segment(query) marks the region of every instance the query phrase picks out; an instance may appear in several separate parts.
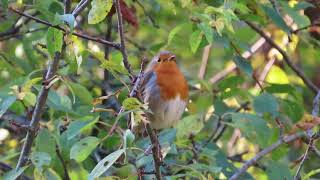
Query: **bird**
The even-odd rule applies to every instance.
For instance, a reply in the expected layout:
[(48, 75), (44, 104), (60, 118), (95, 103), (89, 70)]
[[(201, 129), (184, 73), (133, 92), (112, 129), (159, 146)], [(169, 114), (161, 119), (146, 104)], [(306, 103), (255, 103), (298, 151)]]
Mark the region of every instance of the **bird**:
[(158, 55), (154, 56), (148, 65), (145, 71), (144, 77), (142, 81), (141, 88), (141, 98), (143, 102), (148, 104), (149, 109), (151, 112), (146, 113), (147, 120), (151, 126), (155, 130), (159, 130), (172, 127), (180, 120), (182, 115), (185, 110), (188, 100), (188, 84), (183, 74), (180, 70), (177, 63), (175, 54), (174, 54), (169, 51), (161, 50)]

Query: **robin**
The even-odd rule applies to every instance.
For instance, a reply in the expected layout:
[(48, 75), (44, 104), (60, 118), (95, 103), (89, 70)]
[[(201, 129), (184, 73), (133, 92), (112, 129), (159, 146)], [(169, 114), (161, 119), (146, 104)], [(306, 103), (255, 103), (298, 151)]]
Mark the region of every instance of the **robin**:
[(161, 51), (158, 55), (154, 57), (146, 68), (144, 78), (142, 82), (141, 89), (141, 97), (144, 103), (148, 103), (151, 113), (146, 114), (152, 128), (157, 130), (172, 127), (180, 119), (185, 109), (188, 99), (188, 86), (187, 82), (179, 68), (176, 62), (176, 56), (172, 53), (168, 51)]

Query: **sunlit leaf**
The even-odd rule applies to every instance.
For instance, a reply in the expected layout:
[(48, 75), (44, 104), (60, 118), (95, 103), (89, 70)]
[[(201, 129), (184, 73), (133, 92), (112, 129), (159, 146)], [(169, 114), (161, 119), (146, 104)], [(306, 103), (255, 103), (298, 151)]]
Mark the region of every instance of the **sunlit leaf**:
[(191, 35), (190, 34), (189, 41), (190, 47), (192, 52), (195, 53), (199, 47), (201, 43), (203, 36), (202, 32), (199, 30), (194, 31)]
[(191, 116), (187, 116), (180, 120), (176, 126), (177, 132), (177, 138), (181, 138), (185, 137), (186, 138), (190, 136), (188, 135), (194, 135), (198, 133), (203, 127), (203, 123), (200, 121), (199, 120), (199, 115), (189, 115)]
[(123, 153), (124, 155), (125, 150), (124, 149), (120, 149), (110, 154), (104, 158), (100, 161), (99, 162), (94, 168), (91, 172), (88, 177), (89, 180), (93, 180), (99, 177), (111, 167), (117, 160)]
[(48, 30), (47, 35), (46, 41), (47, 43), (47, 48), (52, 58), (53, 57), (54, 57), (56, 52), (61, 52), (62, 47), (63, 43), (63, 35), (62, 31), (55, 28), (50, 27)]
[(100, 22), (105, 19), (105, 18), (111, 9), (113, 2), (112, 4), (112, 0), (93, 0), (91, 3), (91, 8), (88, 15), (88, 23), (91, 24), (96, 24)]
[(130, 97), (132, 98), (126, 98), (123, 102), (122, 104), (125, 109), (127, 110), (131, 110), (136, 109), (142, 106), (141, 102), (136, 98)]
[(77, 162), (81, 162), (85, 160), (92, 152), (95, 149), (99, 142), (99, 139), (95, 137), (91, 136), (88, 136), (75, 143), (72, 147), (70, 151), (70, 158), (76, 160)]

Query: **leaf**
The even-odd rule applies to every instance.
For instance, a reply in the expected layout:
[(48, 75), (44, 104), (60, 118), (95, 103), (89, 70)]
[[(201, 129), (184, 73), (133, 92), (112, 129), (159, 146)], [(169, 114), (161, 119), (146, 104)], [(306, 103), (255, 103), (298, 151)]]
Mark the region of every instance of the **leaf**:
[(80, 120), (72, 122), (69, 126), (67, 131), (67, 135), (68, 139), (69, 140), (76, 136), (85, 130), (90, 128), (99, 120), (99, 116), (97, 117), (93, 120), (80, 121)]
[(48, 153), (44, 152), (33, 152), (30, 157), (32, 162), (36, 167), (39, 171), (43, 171), (42, 170), (44, 166), (49, 166), (51, 162), (51, 157)]
[(198, 28), (203, 32), (209, 44), (211, 44), (213, 41), (213, 31), (211, 27), (206, 23), (203, 22), (203, 23), (198, 24)]
[(303, 105), (298, 103), (295, 101), (286, 100), (282, 100), (281, 102), (282, 109), (284, 112), (284, 114), (288, 116), (292, 121), (294, 123), (298, 122), (303, 116), (304, 114), (304, 109)]
[[(101, 160), (94, 168), (91, 172), (88, 177), (88, 180), (93, 180), (99, 177), (110, 168), (125, 151), (124, 149), (120, 149), (110, 154)], [(107, 163), (106, 165), (104, 164)]]
[(36, 96), (34, 93), (30, 92), (26, 92), (24, 97), (23, 98), (23, 102), (28, 106), (34, 106), (36, 102), (37, 97)]
[(269, 141), (269, 139), (272, 133), (265, 120), (258, 116), (252, 114), (242, 113), (232, 113), (232, 123), (228, 123), (226, 122), (224, 123), (229, 124), (234, 127), (239, 128), (246, 138), (252, 142), (258, 144), (263, 148), (267, 146)]
[(56, 52), (61, 52), (63, 43), (63, 33), (62, 31), (52, 27), (51, 27), (49, 28), (48, 28), (46, 40), (47, 44), (47, 48), (52, 58), (54, 57)]
[(252, 66), (251, 65), (247, 60), (240, 56), (235, 56), (237, 57), (233, 58), (233, 60), (238, 68), (250, 77), (252, 76), (253, 70)]
[(0, 110), (0, 117), (2, 117), (2, 116), (10, 107), (16, 100), (16, 97), (14, 96), (9, 96), (7, 97), (1, 101)]
[(18, 178), (25, 170), (25, 169), (29, 167), (30, 166), (26, 166), (22, 167), (17, 170), (14, 168), (8, 172), (3, 175), (3, 179), (6, 180), (14, 180)]
[(92, 104), (93, 98), (91, 94), (87, 89), (87, 88), (78, 83), (68, 82), (70, 85), (76, 97), (77, 96), (83, 104), (90, 105)]
[(235, 88), (240, 85), (244, 83), (244, 78), (241, 76), (231, 76), (229, 77), (224, 79), (218, 83), (218, 88), (222, 91), (226, 90), (228, 88), (233, 89), (231, 88)]
[(95, 137), (91, 136), (88, 136), (75, 143), (72, 147), (70, 151), (70, 158), (76, 160), (77, 162), (81, 162), (83, 161), (89, 156), (99, 143), (99, 139)]
[(201, 43), (203, 36), (202, 32), (199, 30), (194, 31), (191, 35), (190, 34), (189, 41), (190, 47), (192, 52), (195, 53), (199, 47)]
[(36, 151), (43, 152), (50, 154), (54, 154), (56, 153), (55, 148), (56, 150), (56, 141), (54, 137), (53, 137), (48, 129), (44, 128), (40, 130), (37, 136), (35, 141), (35, 145)]
[(123, 107), (127, 110), (132, 110), (140, 108), (142, 105), (142, 104), (137, 98), (131, 97), (130, 98), (126, 98), (122, 103)]
[(265, 5), (262, 5), (262, 8), (267, 15), (274, 23), (275, 24), (284, 31), (289, 34), (290, 33), (290, 29), (285, 22), (281, 16), (277, 13), (275, 9)]
[(47, 103), (49, 107), (53, 109), (58, 110), (65, 112), (71, 112), (72, 110), (72, 105), (71, 101), (69, 97), (65, 95), (60, 95), (56, 92), (52, 90), (50, 90), (48, 95), (48, 99)]
[(266, 82), (274, 84), (290, 84), (287, 74), (280, 68), (276, 66), (272, 66), (266, 78)]
[(66, 14), (62, 15), (58, 15), (59, 20), (63, 21), (63, 22), (67, 23), (71, 31), (72, 32), (74, 28), (75, 22), (75, 17), (71, 14)]
[(279, 115), (279, 106), (276, 98), (272, 95), (268, 93), (264, 93), (254, 98), (253, 105), (254, 110), (258, 113), (262, 114), (265, 113), (269, 113), (275, 117)]
[(91, 4), (91, 8), (88, 14), (88, 23), (91, 24), (96, 24), (100, 22), (105, 19), (105, 18), (110, 11), (113, 5), (112, 0), (92, 0)]
[(203, 128), (203, 124), (200, 120), (199, 122), (199, 115), (190, 115), (185, 117), (179, 121), (176, 127), (177, 131), (177, 138), (181, 138), (190, 136), (191, 134), (194, 135), (198, 133)]
[(271, 162), (267, 167), (267, 171), (268, 179), (286, 179), (293, 179), (292, 175), (291, 174), (289, 167), (288, 169), (288, 164), (286, 164), (279, 162)]
[(47, 169), (43, 170), (45, 171), (40, 171), (37, 169), (34, 170), (34, 176), (35, 180), (62, 180), (62, 179), (57, 172), (56, 173), (53, 169), (49, 168)]
[(102, 67), (108, 70), (109, 71), (111, 71), (111, 73), (117, 72), (125, 75), (128, 75), (128, 71), (126, 70), (124, 66), (122, 66), (122, 65), (110, 60), (106, 60), (101, 64), (101, 68)]
[(168, 44), (169, 46), (172, 42), (174, 38), (177, 34), (178, 32), (185, 28), (187, 24), (183, 23), (185, 24), (180, 24), (171, 30), (168, 36), (167, 46)]
[(123, 139), (124, 143), (123, 145), (123, 149), (125, 149), (132, 144), (135, 138), (135, 136), (131, 131), (130, 129), (127, 129), (124, 134)]

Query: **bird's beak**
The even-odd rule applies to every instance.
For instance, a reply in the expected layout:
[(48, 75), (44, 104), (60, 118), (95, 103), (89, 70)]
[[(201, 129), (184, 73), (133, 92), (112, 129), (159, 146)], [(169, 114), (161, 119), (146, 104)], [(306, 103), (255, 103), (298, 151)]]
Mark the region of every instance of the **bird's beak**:
[(168, 59), (170, 61), (171, 61), (175, 60), (176, 56), (175, 55), (171, 55)]

